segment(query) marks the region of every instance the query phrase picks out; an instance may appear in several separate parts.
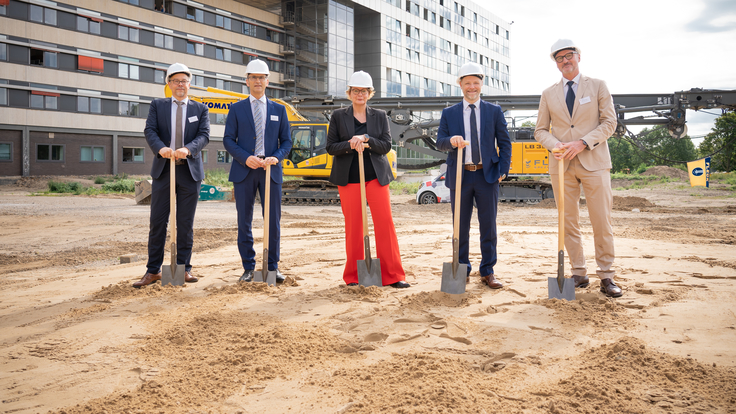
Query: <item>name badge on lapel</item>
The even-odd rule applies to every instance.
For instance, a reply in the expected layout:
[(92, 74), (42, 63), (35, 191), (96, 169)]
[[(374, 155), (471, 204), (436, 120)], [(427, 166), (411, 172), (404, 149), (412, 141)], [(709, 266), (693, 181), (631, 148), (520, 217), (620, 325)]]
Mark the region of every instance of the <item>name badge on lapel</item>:
[(193, 123), (198, 121), (198, 117), (196, 116), (192, 116), (188, 118), (189, 123)]
[(279, 121), (279, 117), (276, 115), (271, 115), (270, 118), (271, 121), (277, 121), (277, 122)]
[(580, 105), (586, 104), (591, 102), (591, 98), (588, 96), (585, 97), (580, 99), (579, 102)]

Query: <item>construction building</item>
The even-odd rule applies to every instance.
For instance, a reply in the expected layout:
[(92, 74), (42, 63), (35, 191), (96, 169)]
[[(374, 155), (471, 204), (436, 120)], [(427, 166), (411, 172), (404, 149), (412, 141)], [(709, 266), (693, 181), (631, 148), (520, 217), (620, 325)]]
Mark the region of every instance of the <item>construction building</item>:
[[(320, 0), (213, 0), (196, 2), (189, 0), (0, 0), (0, 176), (59, 175), (148, 174), (154, 156), (142, 135), (151, 99), (164, 96), (165, 70), (172, 62), (186, 63), (193, 72), (192, 85), (246, 93), (244, 66), (255, 57), (267, 61), (271, 69), (269, 95), (280, 99), (297, 95), (344, 96), (347, 80), (354, 70), (364, 70), (371, 74), (379, 97), (418, 97), (457, 96), (461, 94), (456, 82), (457, 69), (468, 60), (480, 63), (487, 69), (483, 95), (500, 95), (509, 92), (509, 24), (470, 1), (434, 0), (368, 0), (346, 1)], [(211, 140), (203, 154), (206, 169), (229, 169), (230, 158), (222, 144), (226, 114), (211, 114)], [(413, 157), (412, 152), (399, 147), (399, 157)]]

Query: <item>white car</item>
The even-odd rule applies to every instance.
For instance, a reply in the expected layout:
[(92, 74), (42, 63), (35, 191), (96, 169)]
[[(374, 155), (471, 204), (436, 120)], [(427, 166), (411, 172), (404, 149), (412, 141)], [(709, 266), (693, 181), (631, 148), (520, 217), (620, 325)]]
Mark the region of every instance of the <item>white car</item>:
[(450, 203), (451, 199), (451, 190), (445, 186), (445, 173), (443, 173), (431, 180), (423, 182), (417, 192), (416, 199), (418, 204)]

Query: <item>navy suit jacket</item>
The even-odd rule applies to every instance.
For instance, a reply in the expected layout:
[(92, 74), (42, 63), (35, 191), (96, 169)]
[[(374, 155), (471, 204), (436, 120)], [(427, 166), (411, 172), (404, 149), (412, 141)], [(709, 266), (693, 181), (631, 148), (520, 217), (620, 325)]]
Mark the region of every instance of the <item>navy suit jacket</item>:
[[(204, 169), (200, 151), (209, 143), (210, 125), (208, 109), (204, 104), (189, 99), (186, 110), (185, 125), (183, 140), (183, 144), (190, 151), (190, 155), (186, 158), (192, 178), (196, 181), (202, 181), (204, 177)], [(155, 179), (159, 178), (168, 160), (161, 157), (158, 152), (163, 148), (170, 147), (172, 138), (171, 123), (171, 112), (172, 98), (162, 98), (152, 101), (146, 123), (144, 133), (149, 146), (156, 156), (153, 161), (151, 176)]]
[[(226, 124), (223, 142), (225, 148), (234, 158), (230, 171), (229, 180), (234, 183), (242, 182), (251, 170), (246, 164), (247, 157), (255, 155), (256, 134), (254, 120), (249, 99), (244, 99), (230, 106)], [(277, 183), (282, 183), (282, 167), (281, 162), (290, 152), (292, 145), (289, 121), (285, 107), (267, 99), (266, 126), (264, 132), (264, 152), (266, 157), (276, 157), (280, 163), (271, 166), (271, 178)]]
[[(501, 175), (508, 174), (511, 160), (511, 143), (504, 115), (500, 106), (480, 100), (480, 115), (481, 127), (479, 134), (484, 178), (489, 183), (497, 182)], [(455, 189), (455, 183), (457, 156), (457, 148), (453, 147), (449, 140), (456, 135), (464, 136), (465, 140), (470, 140), (470, 133), (465, 134), (463, 112), (463, 103), (461, 102), (443, 110), (437, 137), (437, 148), (443, 151), (450, 151), (447, 160), (446, 187)], [(495, 144), (499, 148), (497, 153)]]

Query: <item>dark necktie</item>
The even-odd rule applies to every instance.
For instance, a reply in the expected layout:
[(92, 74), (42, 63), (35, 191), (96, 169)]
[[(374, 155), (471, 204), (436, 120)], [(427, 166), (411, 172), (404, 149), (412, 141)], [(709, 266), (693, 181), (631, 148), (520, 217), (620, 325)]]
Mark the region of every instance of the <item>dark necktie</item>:
[(566, 97), (566, 101), (567, 107), (571, 116), (572, 116), (574, 104), (575, 97), (575, 93), (573, 90), (574, 81), (568, 81), (567, 83), (568, 87), (568, 91)]
[(175, 149), (183, 148), (183, 135), (182, 126), (183, 110), (182, 108), (184, 103), (177, 100), (174, 101), (177, 103), (176, 124), (175, 135)]
[(477, 127), (477, 122), (475, 110), (476, 106), (474, 104), (470, 104), (469, 107), (471, 109), (470, 118), (471, 140), (471, 151), (472, 163), (476, 165), (481, 163), (481, 156), (479, 147), (479, 143)]

